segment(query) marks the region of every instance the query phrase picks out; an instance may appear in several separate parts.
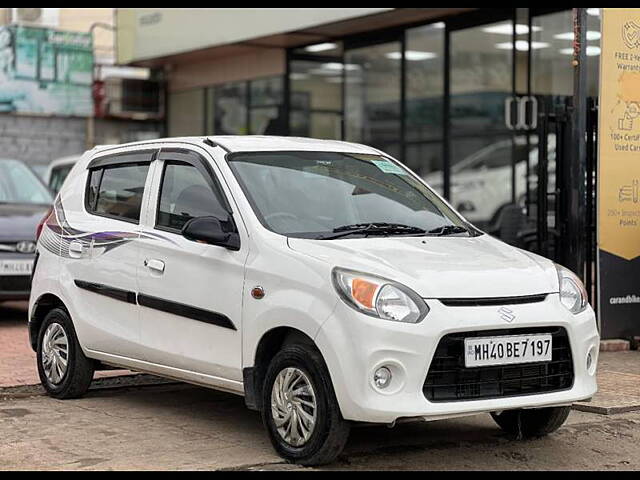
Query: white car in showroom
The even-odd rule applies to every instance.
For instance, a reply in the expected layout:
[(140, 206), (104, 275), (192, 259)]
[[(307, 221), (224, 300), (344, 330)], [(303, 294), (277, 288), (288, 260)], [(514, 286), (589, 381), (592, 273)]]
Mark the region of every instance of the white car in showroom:
[[(537, 136), (531, 134), (528, 145), (525, 136), (520, 136), (492, 143), (482, 148), (451, 166), (451, 202), (458, 212), (464, 215), (466, 219), (479, 225), (499, 229), (499, 225), (489, 225), (501, 208), (512, 203), (511, 189), (512, 175), (512, 159), (515, 145), (515, 181), (516, 199), (522, 199), (526, 193), (527, 167), (525, 160), (529, 156), (529, 187), (532, 192), (536, 187), (538, 156), (538, 147)], [(548, 135), (549, 189), (553, 190), (555, 183), (555, 134)], [(442, 191), (442, 171), (436, 171), (424, 176), (424, 180), (434, 189)]]
[(248, 408), (259, 410), (275, 450), (288, 461), (311, 466), (330, 462), (342, 451), (354, 421), (391, 425), (403, 419), (434, 420), (487, 412), (506, 431), (523, 437), (545, 435), (563, 425), (572, 404), (595, 394), (599, 334), (582, 283), (573, 273), (545, 258), (511, 247), (473, 227), (403, 164), (374, 148), (346, 142), (287, 137), (221, 136), (165, 139), (94, 149), (84, 154), (68, 176), (41, 230), (29, 309), (30, 337), (43, 387), (55, 398), (74, 398), (86, 392), (95, 370), (115, 365), (243, 395)]

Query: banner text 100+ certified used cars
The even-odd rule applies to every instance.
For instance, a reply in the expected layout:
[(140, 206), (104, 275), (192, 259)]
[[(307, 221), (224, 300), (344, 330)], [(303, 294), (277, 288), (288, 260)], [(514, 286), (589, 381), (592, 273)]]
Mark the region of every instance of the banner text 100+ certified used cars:
[(595, 377), (599, 340), (594, 314), (578, 277), (549, 260), (505, 244), (472, 226), (410, 170), (378, 149), (351, 143), (288, 137), (219, 136), (165, 139), (90, 150), (74, 165), (42, 227), (30, 304), (30, 334), (43, 386), (56, 398), (80, 397), (88, 388), (94, 371), (107, 365), (129, 368), (243, 395), (248, 408), (260, 410), (276, 452), (289, 461), (312, 466), (330, 462), (341, 452), (354, 422), (390, 423), (409, 418), (439, 419), (478, 413), (490, 413), (502, 429), (525, 436), (544, 435), (562, 426), (573, 402), (590, 398), (596, 391)]

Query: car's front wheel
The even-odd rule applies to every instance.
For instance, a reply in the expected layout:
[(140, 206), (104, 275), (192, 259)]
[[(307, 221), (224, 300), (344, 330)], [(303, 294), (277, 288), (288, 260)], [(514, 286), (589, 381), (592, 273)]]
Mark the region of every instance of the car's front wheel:
[(40, 380), (47, 393), (53, 397), (62, 399), (79, 397), (87, 391), (92, 380), (94, 372), (94, 363), (85, 357), (78, 342), (71, 319), (65, 310), (57, 308), (50, 311), (46, 316), (39, 330), (37, 346), (37, 363)]
[(569, 415), (571, 407), (547, 407), (549, 408), (531, 409), (517, 409), (491, 413), (492, 418), (503, 430), (519, 438), (527, 438), (544, 436), (555, 431), (563, 425)]
[(268, 368), (265, 379), (263, 391), (263, 420), (275, 449), (286, 461), (309, 466), (330, 463), (341, 453), (348, 438), (351, 425), (342, 418), (329, 375), (325, 363), (317, 349), (310, 345), (298, 344), (287, 345), (276, 354)]

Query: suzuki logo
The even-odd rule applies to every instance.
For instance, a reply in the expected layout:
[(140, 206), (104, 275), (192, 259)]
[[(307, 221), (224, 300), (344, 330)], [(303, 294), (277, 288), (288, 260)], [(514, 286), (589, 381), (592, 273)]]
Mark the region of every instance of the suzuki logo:
[(508, 323), (511, 323), (516, 317), (512, 310), (506, 307), (501, 307), (498, 311), (500, 318)]

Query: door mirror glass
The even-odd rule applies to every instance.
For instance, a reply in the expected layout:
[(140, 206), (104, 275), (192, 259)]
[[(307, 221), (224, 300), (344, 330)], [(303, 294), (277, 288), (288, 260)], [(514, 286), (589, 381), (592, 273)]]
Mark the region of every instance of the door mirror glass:
[(240, 244), (239, 236), (235, 229), (233, 221), (229, 216), (226, 220), (222, 220), (214, 216), (204, 216), (190, 219), (184, 225), (182, 229), (182, 235), (187, 239), (207, 244), (221, 246), (233, 250), (239, 250)]

